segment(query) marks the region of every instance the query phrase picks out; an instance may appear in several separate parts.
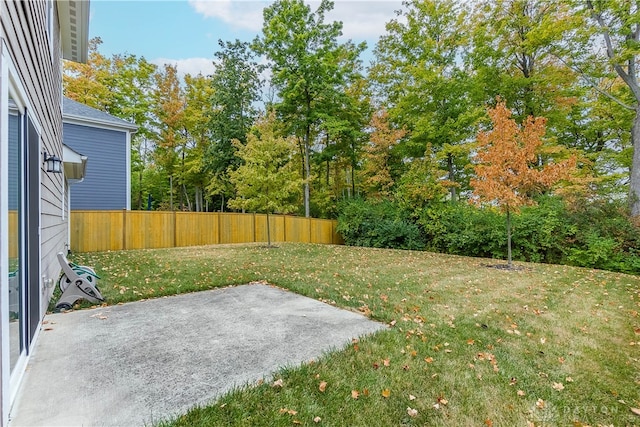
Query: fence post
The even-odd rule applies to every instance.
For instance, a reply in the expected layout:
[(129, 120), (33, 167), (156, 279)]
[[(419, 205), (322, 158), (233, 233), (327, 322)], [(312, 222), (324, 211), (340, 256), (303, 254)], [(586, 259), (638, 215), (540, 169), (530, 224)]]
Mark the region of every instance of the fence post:
[(176, 212), (174, 209), (173, 214), (173, 246), (174, 248), (177, 247), (177, 223)]
[(254, 244), (257, 240), (256, 231), (256, 216), (255, 212), (251, 214), (253, 219), (252, 223), (253, 227), (253, 240)]
[(122, 242), (122, 246), (123, 250), (126, 250), (127, 248), (126, 240), (127, 236), (127, 210), (123, 208), (123, 223)]

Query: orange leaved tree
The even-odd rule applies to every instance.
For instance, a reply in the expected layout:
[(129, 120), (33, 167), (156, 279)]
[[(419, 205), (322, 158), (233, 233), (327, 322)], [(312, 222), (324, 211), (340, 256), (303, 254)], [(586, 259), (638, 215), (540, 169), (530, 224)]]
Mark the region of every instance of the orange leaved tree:
[(575, 168), (576, 160), (573, 156), (561, 162), (547, 162), (543, 166), (539, 156), (545, 132), (546, 119), (542, 117), (528, 117), (522, 125), (518, 125), (511, 117), (511, 111), (506, 107), (505, 102), (500, 100), (494, 109), (489, 109), (488, 113), (492, 121), (493, 126), (492, 130), (479, 132), (477, 136), (477, 149), (474, 166), (476, 177), (470, 181), (474, 195), (473, 201), (478, 204), (488, 204), (499, 207), (506, 214), (507, 228), (508, 268), (512, 268), (511, 231), (511, 213), (518, 213), (521, 206), (535, 204), (533, 196), (552, 187), (560, 181), (569, 177)]

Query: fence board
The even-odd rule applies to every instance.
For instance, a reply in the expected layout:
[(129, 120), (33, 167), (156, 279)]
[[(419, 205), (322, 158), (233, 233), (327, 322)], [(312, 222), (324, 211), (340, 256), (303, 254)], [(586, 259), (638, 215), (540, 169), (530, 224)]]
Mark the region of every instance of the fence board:
[[(72, 211), (70, 217), (71, 251), (88, 252), (112, 250), (178, 247), (228, 243), (267, 242), (266, 215), (262, 214), (179, 212), (158, 211)], [(289, 242), (342, 243), (340, 236), (335, 231), (336, 221), (278, 215), (270, 215), (271, 242)]]
[(176, 241), (175, 245), (178, 247), (219, 244), (219, 232), (218, 228), (219, 222), (217, 214), (186, 212), (177, 212), (175, 228), (176, 232)]

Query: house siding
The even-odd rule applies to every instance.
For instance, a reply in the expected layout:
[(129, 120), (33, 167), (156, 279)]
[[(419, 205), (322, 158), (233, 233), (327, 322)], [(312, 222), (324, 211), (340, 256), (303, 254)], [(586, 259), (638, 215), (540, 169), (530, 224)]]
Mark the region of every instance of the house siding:
[[(26, 346), (28, 355), (40, 321), (45, 313), (53, 288), (46, 288), (42, 279), (56, 279), (61, 271), (56, 258), (56, 253), (64, 250), (68, 231), (62, 196), (63, 175), (47, 173), (43, 170), (42, 152), (62, 155), (62, 77), (60, 30), (57, 11), (57, 2), (53, 2), (53, 25), (48, 26), (48, 3), (44, 1), (23, 1), (1, 0), (0, 5), (0, 36), (2, 59), (10, 65), (9, 75), (20, 88), (20, 96), (26, 106), (26, 113), (38, 134), (29, 153), (29, 163), (36, 168), (29, 177), (37, 177), (34, 194), (36, 203), (32, 203), (30, 209), (34, 214), (36, 224), (30, 222), (29, 232), (36, 233), (38, 244), (37, 258), (33, 259), (28, 269), (37, 271), (37, 275), (28, 285), (30, 298), (29, 302), (30, 340)], [(8, 383), (9, 379), (4, 348), (7, 339), (3, 337), (2, 366), (0, 396), (0, 425), (6, 426), (10, 401)], [(7, 158), (0, 154), (2, 165), (6, 166), (10, 158), (15, 159), (16, 153), (6, 153)], [(6, 271), (0, 271), (3, 289), (7, 286)], [(10, 197), (0, 204), (3, 210), (9, 207)], [(0, 180), (0, 184), (6, 186), (7, 173)], [(4, 91), (10, 83), (6, 80), (1, 82)], [(4, 323), (7, 313), (1, 312), (0, 318)], [(6, 217), (2, 213), (4, 231)], [(1, 101), (6, 102), (6, 91)], [(47, 33), (49, 28), (53, 30), (52, 34)]]
[[(2, 19), (3, 35), (11, 58), (15, 66), (25, 89), (29, 108), (27, 112), (36, 123), (40, 134), (40, 152), (54, 153), (60, 157), (62, 152), (62, 109), (61, 105), (62, 93), (62, 77), (59, 26), (55, 1), (54, 3), (53, 24), (54, 33), (51, 38), (53, 45), (51, 49), (47, 30), (47, 3), (43, 1), (3, 1), (2, 6)], [(56, 253), (64, 250), (67, 236), (67, 224), (62, 213), (63, 205), (62, 194), (63, 178), (62, 174), (51, 174), (44, 171), (41, 161), (40, 178), (40, 213), (41, 275), (50, 278), (57, 278), (60, 270), (56, 257)], [(41, 318), (46, 311), (52, 289), (43, 289), (41, 295)]]
[(86, 175), (83, 181), (70, 186), (70, 210), (110, 210), (127, 208), (127, 177), (129, 172), (127, 168), (127, 133), (119, 131), (67, 123), (63, 123), (65, 145), (81, 154), (88, 157)]

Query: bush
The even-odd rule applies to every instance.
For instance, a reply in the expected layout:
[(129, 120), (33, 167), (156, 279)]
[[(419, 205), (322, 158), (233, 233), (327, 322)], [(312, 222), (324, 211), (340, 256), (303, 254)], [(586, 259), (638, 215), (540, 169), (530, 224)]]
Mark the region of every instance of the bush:
[[(640, 274), (640, 229), (633, 222), (627, 213), (627, 207), (620, 201), (586, 201), (568, 206), (560, 198), (546, 195), (538, 200), (538, 205), (523, 208), (520, 214), (512, 216), (512, 254), (514, 260), (563, 264)], [(495, 209), (480, 209), (465, 203), (449, 203), (433, 204), (422, 210), (417, 220), (395, 203), (386, 201), (377, 203), (360, 200), (352, 200), (339, 205), (338, 231), (349, 245), (404, 249), (426, 249), (438, 252), (468, 256), (505, 259), (507, 252), (506, 217)]]
[(425, 248), (423, 234), (418, 225), (412, 220), (407, 212), (401, 209), (398, 205), (388, 201), (374, 202), (355, 199), (342, 202), (339, 207), (339, 211), (337, 231), (341, 234), (347, 245), (383, 248), (420, 250)]

